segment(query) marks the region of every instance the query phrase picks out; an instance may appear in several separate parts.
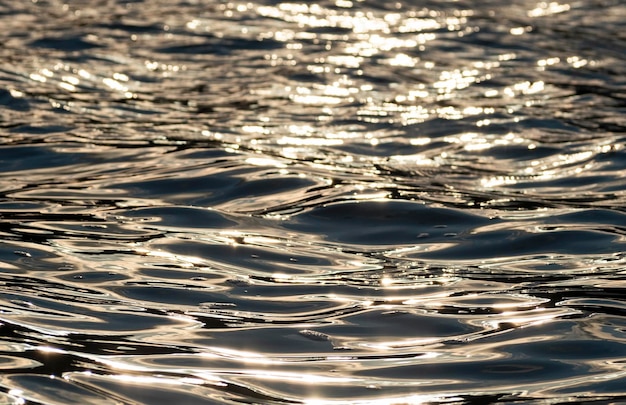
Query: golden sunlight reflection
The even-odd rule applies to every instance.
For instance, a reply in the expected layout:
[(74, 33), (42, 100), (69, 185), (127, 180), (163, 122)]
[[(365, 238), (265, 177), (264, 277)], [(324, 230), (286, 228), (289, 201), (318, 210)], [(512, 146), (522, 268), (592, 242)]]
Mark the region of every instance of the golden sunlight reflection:
[[(170, 378), (158, 376), (151, 376), (150, 372), (154, 370), (152, 366), (145, 366), (136, 361), (131, 358), (127, 358), (123, 356), (103, 356), (92, 354), (86, 354), (85, 357), (93, 361), (105, 364), (115, 370), (134, 373), (132, 374), (113, 374), (110, 378), (118, 379), (122, 382), (131, 383), (158, 383), (174, 385), (193, 384), (204, 384), (208, 382), (212, 384), (219, 385), (224, 384), (221, 378), (214, 374), (209, 372), (195, 373), (196, 377), (187, 376), (179, 378)], [(133, 375), (135, 373), (145, 373), (145, 375)]]
[(551, 15), (565, 12), (570, 10), (571, 6), (568, 4), (561, 4), (555, 1), (550, 2), (542, 2), (538, 3), (534, 9), (528, 11), (528, 17), (542, 17)]
[(344, 141), (341, 139), (337, 139), (319, 138), (311, 137), (307, 138), (283, 136), (277, 140), (277, 144), (282, 145), (305, 146), (331, 146), (342, 145)]
[(506, 185), (516, 185), (521, 178), (518, 176), (492, 176), (494, 177), (482, 178), (480, 182), (483, 187), (487, 188), (491, 188)]
[(477, 81), (478, 70), (464, 70), (444, 71), (440, 73), (439, 81), (434, 83), (434, 87), (441, 93), (447, 94), (452, 92), (452, 90), (457, 90), (465, 88)]
[[(550, 156), (543, 159), (538, 159), (525, 162), (525, 166), (520, 166), (519, 172), (506, 175), (489, 176), (481, 178), (480, 182), (482, 186), (487, 188), (510, 185), (526, 182), (546, 181), (569, 176), (576, 176), (593, 169), (594, 166), (593, 159), (598, 153), (604, 153), (613, 149), (610, 145), (599, 145), (592, 151), (584, 151)], [(519, 144), (526, 143), (529, 150), (535, 149), (537, 145), (512, 135), (509, 140)]]
[(245, 160), (246, 163), (255, 166), (271, 166), (279, 168), (284, 168), (288, 166), (284, 163), (278, 160), (272, 158), (256, 157), (250, 157)]
[(124, 374), (112, 375), (111, 378), (122, 383), (148, 385), (166, 385), (175, 386), (198, 385), (206, 384), (208, 381), (213, 385), (225, 387), (227, 384), (221, 381), (218, 377), (212, 376), (207, 379), (207, 373), (203, 373), (201, 378), (186, 377), (176, 378), (172, 378), (157, 376), (140, 376), (128, 374)]
[(66, 351), (61, 349), (48, 346), (41, 346), (37, 347), (37, 350), (44, 353), (58, 353), (62, 354), (67, 353)]
[[(94, 7), (35, 0), (17, 3), (17, 13), (0, 13), (7, 29), (0, 104), (5, 103), (4, 200), (0, 204), (6, 246), (0, 250), (4, 297), (2, 321), (9, 335), (3, 361), (17, 370), (1, 378), (6, 393), (35, 401), (35, 380), (67, 384), (70, 390), (90, 390), (115, 402), (130, 396), (197, 394), (201, 401), (290, 402), (312, 405), (382, 405), (463, 402), (473, 398), (544, 399), (576, 379), (613, 377), (608, 387), (619, 391), (623, 323), (616, 314), (624, 309), (617, 280), (625, 274), (623, 248), (624, 150), (619, 35), (604, 28), (624, 23), (617, 0), (598, 0), (602, 8), (568, 0), (489, 2), (277, 1), (88, 2)], [(34, 381), (11, 352), (37, 358)], [(44, 28), (21, 32), (13, 14)], [(594, 395), (603, 388), (596, 381), (584, 395)]]
[(269, 371), (262, 369), (246, 369), (246, 373), (255, 377), (255, 378), (267, 380), (277, 380), (295, 383), (312, 385), (316, 384), (335, 383), (333, 384), (350, 383), (355, 383), (362, 382), (357, 378), (334, 376), (327, 376), (308, 373), (296, 373), (273, 371)]
[(202, 259), (197, 257), (189, 256), (178, 255), (163, 251), (146, 249), (144, 248), (135, 248), (136, 252), (142, 255), (161, 258), (166, 259), (169, 261), (175, 262), (184, 267), (192, 268), (195, 266), (200, 265), (206, 262)]
[(23, 397), (25, 394), (23, 390), (13, 388), (8, 390), (7, 394), (8, 394), (9, 398), (4, 398), (5, 400), (9, 400), (12, 402), (7, 402), (7, 404), (16, 405), (24, 405), (28, 402)]
[[(91, 87), (92, 86), (98, 86), (98, 81), (109, 89), (122, 94), (124, 98), (130, 99), (136, 97), (134, 93), (127, 84), (130, 82), (130, 77), (123, 73), (118, 72), (114, 73), (109, 77), (105, 76), (100, 76), (82, 69), (77, 69), (69, 65), (62, 63), (57, 63), (49, 68), (41, 68), (34, 72), (29, 74), (29, 78), (34, 81), (42, 83), (50, 83), (55, 84), (63, 90), (74, 93), (79, 91), (81, 86)], [(51, 101), (59, 106), (57, 108), (71, 109), (69, 107), (72, 103), (66, 103)]]
[[(361, 400), (355, 399), (348, 401), (352, 405), (418, 405), (440, 403), (455, 403), (455, 401), (463, 401), (462, 397), (434, 395), (420, 395), (416, 394), (414, 395), (402, 396), (398, 397)], [(339, 400), (317, 399), (313, 398), (306, 398), (303, 402), (304, 405), (345, 405), (347, 401)]]
[(380, 279), (380, 283), (382, 287), (389, 287), (393, 285), (394, 283), (394, 279), (388, 276), (384, 276)]

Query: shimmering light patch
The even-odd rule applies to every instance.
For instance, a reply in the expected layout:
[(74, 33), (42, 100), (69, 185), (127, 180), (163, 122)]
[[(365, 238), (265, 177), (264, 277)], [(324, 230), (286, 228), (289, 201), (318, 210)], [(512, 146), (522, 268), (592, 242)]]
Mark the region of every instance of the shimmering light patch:
[(351, 8), (353, 5), (352, 1), (344, 0), (336, 0), (334, 4), (338, 7), (345, 8)]
[(253, 370), (248, 369), (247, 372), (259, 379), (289, 381), (313, 385), (313, 384), (334, 383), (356, 383), (360, 381), (356, 378), (346, 377), (332, 377), (307, 373), (272, 372), (263, 369)]
[(324, 146), (341, 145), (345, 142), (341, 139), (315, 138), (307, 138), (293, 137), (283, 136), (276, 141), (280, 145), (285, 145), (308, 146)]
[[(172, 378), (158, 377), (146, 376), (124, 375), (114, 375), (110, 377), (125, 383), (148, 385), (200, 385), (206, 383), (208, 379), (202, 378), (193, 378), (189, 377), (179, 378)], [(216, 377), (211, 379), (212, 384), (219, 381)], [(221, 383), (220, 385), (226, 386), (226, 384)]]
[(517, 184), (518, 180), (518, 176), (496, 176), (494, 177), (485, 178), (481, 179), (481, 186), (488, 188), (495, 187), (505, 185), (510, 185)]
[(130, 78), (126, 75), (121, 73), (114, 73), (113, 75), (113, 79), (119, 81), (128, 81), (129, 79)]
[(64, 82), (60, 82), (59, 84), (59, 88), (60, 87), (71, 92), (72, 92), (76, 91), (76, 87), (73, 85), (69, 83)]
[[(350, 405), (418, 405), (436, 403), (451, 403), (462, 402), (464, 398), (452, 396), (422, 395), (409, 395), (411, 396), (394, 397), (383, 399), (370, 399), (361, 401), (361, 400), (354, 399), (350, 400)], [(322, 400), (312, 398), (306, 399), (302, 402), (306, 405), (338, 405), (347, 403), (345, 401)], [(378, 387), (375, 385), (371, 388)]]
[(275, 280), (283, 282), (287, 282), (291, 280), (292, 278), (291, 276), (283, 273), (273, 273), (272, 276)]
[(499, 322), (513, 323), (520, 326), (533, 325), (537, 325), (545, 323), (562, 316), (570, 310), (554, 310), (541, 307), (525, 312), (512, 311), (510, 312), (502, 312), (501, 314), (505, 319)]
[(290, 97), (294, 101), (303, 104), (317, 105), (338, 104), (344, 100), (342, 98), (329, 96), (312, 95), (301, 95), (297, 94)]
[(587, 160), (593, 156), (593, 152), (589, 151), (585, 151), (583, 152), (576, 153), (570, 154), (566, 154), (560, 155), (558, 156), (560, 160), (564, 163), (569, 165), (570, 164), (580, 162)]
[(386, 276), (385, 276), (381, 278), (380, 282), (381, 286), (385, 287), (389, 287), (394, 284), (394, 282), (393, 278)]
[(290, 30), (280, 30), (273, 33), (273, 38), (278, 41), (285, 42), (293, 40), (295, 38), (296, 34), (294, 31)]
[(31, 73), (29, 77), (33, 80), (38, 81), (44, 83), (48, 80), (47, 79), (44, 75), (37, 73)]
[(38, 349), (36, 350), (46, 353), (59, 353), (64, 354), (62, 353), (67, 353), (66, 351), (61, 349), (48, 346), (40, 346), (36, 348)]
[(315, 132), (315, 129), (310, 125), (289, 125), (288, 129), (291, 134), (302, 136), (309, 135)]
[(170, 261), (174, 262), (183, 267), (191, 268), (197, 265), (204, 264), (204, 260), (200, 258), (191, 256), (176, 255), (168, 252), (163, 251), (151, 250), (141, 248), (136, 250), (139, 254), (147, 256), (157, 257), (166, 259)]
[(422, 44), (435, 38), (435, 34), (421, 34), (416, 37), (409, 39), (403, 39), (395, 37), (389, 37), (376, 34), (369, 35), (364, 35), (362, 41), (353, 43), (349, 46), (347, 46), (345, 51), (350, 54), (357, 55), (364, 57), (370, 57), (379, 53), (389, 51), (398, 48), (414, 48), (421, 44)]
[(491, 145), (485, 138), (477, 138), (471, 143), (464, 145), (464, 149), (468, 151), (475, 151), (487, 149), (492, 147), (492, 143)]
[(201, 23), (199, 20), (195, 19), (192, 20), (186, 23), (186, 27), (190, 29), (194, 30), (199, 27)]
[(264, 127), (260, 125), (245, 125), (240, 129), (245, 132), (249, 133), (262, 134), (266, 135), (270, 134), (270, 132), (269, 128)]
[[(401, 118), (401, 122), (406, 125), (421, 122), (427, 119), (430, 115), (429, 110), (419, 105), (402, 105), (394, 103), (383, 103), (382, 105), (372, 102), (365, 107), (358, 110), (357, 115), (364, 117), (392, 117), (399, 112)], [(406, 102), (411, 100), (403, 96), (398, 96), (397, 102)], [(377, 120), (369, 118), (370, 121), (374, 122)]]
[(387, 60), (390, 65), (393, 66), (400, 66), (411, 67), (415, 66), (416, 62), (417, 61), (413, 58), (405, 54), (401, 53), (397, 54), (394, 58), (390, 59)]
[(560, 58), (558, 57), (552, 57), (550, 58), (542, 59), (537, 62), (537, 65), (541, 67), (543, 67), (556, 64), (560, 62)]
[(24, 94), (23, 92), (16, 89), (10, 88), (9, 91), (12, 97), (19, 98), (24, 96)]
[(330, 64), (352, 68), (358, 68), (363, 61), (363, 57), (350, 55), (329, 55), (326, 59)]
[(391, 156), (390, 159), (391, 161), (403, 164), (407, 164), (421, 166), (436, 166), (437, 162), (433, 159), (426, 156), (422, 154), (415, 154), (413, 155), (399, 155)]
[(11, 389), (8, 391), (8, 395), (12, 398), (10, 398), (13, 402), (14, 405), (21, 405), (26, 404), (26, 400), (21, 396), (24, 395), (24, 391), (23, 391), (19, 389)]
[(421, 137), (419, 138), (415, 138), (410, 140), (410, 144), (418, 146), (417, 145), (421, 146), (429, 144), (431, 141), (431, 139), (426, 137)]
[(283, 3), (277, 7), (267, 6), (261, 6), (257, 8), (257, 12), (262, 16), (280, 19), (300, 25), (316, 28), (325, 27), (339, 27), (353, 30), (355, 32), (365, 32), (376, 31), (389, 32), (389, 27), (387, 22), (383, 19), (358, 11), (351, 15), (338, 10), (329, 9), (316, 4), (305, 4)]
[(430, 116), (430, 112), (425, 108), (421, 106), (409, 106), (401, 110), (400, 116), (403, 124), (408, 125), (419, 123), (425, 121)]
[[(128, 91), (128, 87), (122, 84), (118, 80), (126, 78), (125, 74), (121, 76), (118, 74), (114, 74), (113, 78), (106, 78), (102, 79), (102, 82), (109, 87), (114, 90), (122, 92), (126, 98), (131, 98), (135, 96), (132, 92)], [(114, 79), (117, 77), (119, 79)]]
[(528, 12), (528, 17), (541, 17), (559, 13), (565, 12), (570, 10), (571, 6), (568, 4), (560, 4), (557, 2), (539, 2), (536, 7)]
[(92, 78), (91, 77), (92, 75), (87, 71), (83, 69), (81, 69), (78, 71), (78, 75), (83, 78), (86, 79)]
[(454, 107), (450, 106), (446, 107), (436, 108), (437, 115), (441, 118), (452, 120), (455, 120), (462, 119), (464, 116), (460, 110)]
[[(597, 389), (578, 384), (592, 370), (600, 381), (603, 365), (620, 365), (607, 338), (600, 341), (581, 329), (592, 325), (622, 339), (614, 320), (617, 309), (589, 305), (584, 314), (541, 328), (527, 328), (524, 312), (547, 304), (531, 298), (565, 289), (575, 306), (575, 294), (611, 294), (611, 282), (624, 273), (619, 224), (623, 199), (622, 118), (619, 114), (621, 55), (608, 47), (588, 48), (599, 40), (619, 38), (607, 23), (621, 24), (619, 0), (603, 1), (603, 8), (572, 1), (577, 10), (555, 16), (558, 28), (525, 14), (541, 0), (493, 6), (493, 2), (367, 2), (362, 0), (226, 2), (185, 1), (154, 8), (147, 3), (125, 2), (119, 24), (103, 24), (94, 16), (107, 15), (109, 2), (90, 2), (94, 18), (65, 19), (64, 13), (50, 13), (64, 29), (62, 41), (28, 47), (34, 36), (12, 24), (4, 73), (12, 97), (28, 97), (6, 108), (7, 140), (19, 148), (4, 180), (8, 201), (19, 214), (7, 214), (3, 270), (14, 280), (4, 287), (27, 301), (17, 317), (38, 311), (38, 325), (60, 325), (53, 313), (60, 304), (78, 316), (94, 316), (105, 329), (127, 322), (137, 329), (132, 340), (100, 339), (108, 351), (91, 356), (100, 376), (120, 374), (119, 393), (86, 381), (80, 386), (117, 399), (165, 383), (174, 391), (193, 390), (208, 400), (254, 402), (266, 394), (278, 402), (379, 405), (458, 402), (483, 395), (539, 398), (538, 384), (558, 388), (561, 402)], [(82, 345), (79, 317), (67, 335), (57, 338), (47, 331), (16, 323), (17, 331), (28, 329), (25, 345), (35, 339), (56, 348)], [(551, 332), (580, 342), (594, 357), (570, 355), (571, 345), (533, 346)], [(65, 225), (52, 234), (41, 232), (41, 214), (46, 221), (90, 220), (87, 239)], [(25, 1), (19, 7), (39, 26), (45, 1)], [(180, 384), (205, 385), (213, 371), (230, 382), (219, 390)], [(554, 2), (537, 4), (536, 17), (566, 8)], [(297, 338), (302, 328), (320, 329), (319, 340)], [(566, 34), (581, 29), (586, 38), (561, 46)], [(136, 88), (142, 91), (137, 102), (125, 103), (119, 96)], [(48, 108), (48, 98), (57, 106), (74, 103), (72, 115)], [(39, 39), (54, 41), (55, 32), (34, 32)], [(32, 385), (25, 369), (15, 369), (19, 380)], [(93, 230), (118, 224), (120, 233)], [(215, 215), (202, 215), (201, 206), (214, 207)], [(511, 291), (520, 292), (519, 301), (504, 299)], [(23, 38), (26, 51), (11, 54)], [(134, 382), (124, 374), (153, 377)], [(579, 207), (574, 215), (562, 215), (566, 207)], [(427, 343), (442, 357), (429, 357)], [(58, 356), (53, 353), (40, 358), (54, 363)], [(603, 69), (590, 69), (594, 57)], [(480, 383), (469, 372), (480, 370)], [(532, 375), (521, 369), (529, 362)]]
[(428, 18), (405, 18), (402, 22), (402, 24), (398, 27), (398, 31), (402, 33), (417, 32), (429, 30), (435, 30), (441, 27), (440, 23), (434, 19)]
[(214, 139), (218, 140), (222, 140), (224, 137), (224, 135), (220, 133), (208, 131), (209, 130), (202, 130), (201, 133), (202, 136), (211, 137)]
[(488, 70), (500, 67), (501, 65), (499, 61), (476, 61), (472, 63), (473, 68), (474, 67), (480, 69)]
[(159, 63), (155, 61), (150, 61), (148, 60), (144, 62), (145, 65), (148, 70), (153, 70), (151, 71), (158, 69), (159, 65)]
[[(421, 338), (391, 341), (385, 341), (368, 343), (364, 343), (360, 345), (366, 348), (387, 351), (391, 351), (403, 348), (421, 346), (433, 344), (441, 341), (441, 338), (437, 337), (425, 337)], [(438, 353), (432, 352), (424, 355), (430, 357), (420, 357), (423, 358), (436, 358), (441, 355)], [(405, 305), (415, 305), (415, 303), (410, 300), (405, 301)]]
[(232, 349), (224, 347), (210, 347), (210, 352), (201, 354), (202, 356), (207, 357), (213, 358), (216, 354), (220, 357), (237, 359), (243, 362), (248, 363), (265, 364), (269, 364), (276, 363), (276, 360), (257, 352)]
[(255, 157), (253, 158), (249, 158), (245, 160), (246, 163), (251, 165), (258, 166), (271, 166), (281, 168), (283, 168), (287, 166), (283, 163), (277, 160), (269, 158)]
[(73, 76), (68, 75), (64, 75), (63, 77), (62, 75), (62, 80), (70, 84), (75, 86), (79, 84), (80, 82), (81, 81), (77, 78)]
[(594, 61), (590, 61), (586, 59), (578, 57), (578, 56), (567, 57), (567, 63), (571, 65), (572, 67), (576, 68), (580, 68), (586, 66), (587, 64), (591, 64), (591, 65), (595, 64)]
[(527, 81), (523, 82), (517, 83), (511, 87), (506, 87), (502, 92), (507, 96), (512, 97), (516, 97), (517, 94), (532, 94), (540, 92), (544, 90), (544, 82), (542, 81), (532, 83)]
[(472, 69), (466, 70), (443, 71), (440, 75), (439, 80), (432, 85), (439, 90), (439, 93), (449, 93), (453, 90), (464, 89), (477, 81), (478, 70)]

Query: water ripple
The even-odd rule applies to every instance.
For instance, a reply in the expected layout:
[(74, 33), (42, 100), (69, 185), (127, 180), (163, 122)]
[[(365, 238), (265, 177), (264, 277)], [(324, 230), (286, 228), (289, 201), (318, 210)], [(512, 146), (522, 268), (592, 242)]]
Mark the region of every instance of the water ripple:
[(626, 220), (624, 209), (625, 6), (619, 0), (559, 1), (406, 2), (332, 0), (305, 4), (259, 0), (255, 2), (75, 1), (40, 0), (0, 6), (0, 164), (0, 328), (0, 402), (11, 404), (208, 403), (325, 404), (621, 402), (626, 398), (624, 369), (625, 335), (624, 277)]

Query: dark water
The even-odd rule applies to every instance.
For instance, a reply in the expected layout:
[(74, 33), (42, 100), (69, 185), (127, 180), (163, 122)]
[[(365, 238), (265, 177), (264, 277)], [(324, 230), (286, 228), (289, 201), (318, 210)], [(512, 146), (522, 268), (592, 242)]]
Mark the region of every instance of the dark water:
[(32, 1), (0, 2), (0, 235), (0, 404), (254, 404), (595, 403), (626, 402), (626, 149), (626, 4), (620, 0), (554, 1), (325, 1), (314, 3), (183, 1)]

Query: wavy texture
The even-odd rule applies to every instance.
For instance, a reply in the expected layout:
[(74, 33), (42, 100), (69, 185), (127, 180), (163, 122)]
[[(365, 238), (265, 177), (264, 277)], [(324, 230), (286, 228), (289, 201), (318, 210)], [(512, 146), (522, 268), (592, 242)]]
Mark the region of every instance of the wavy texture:
[(342, 0), (300, 4), (263, 1), (236, 3), (189, 1), (38, 1), (0, 5), (0, 164), (0, 328), (0, 402), (20, 404), (111, 403), (297, 403), (352, 404), (624, 401), (625, 309), (624, 300), (625, 142), (626, 9), (620, 1), (554, 2), (355, 2)]

